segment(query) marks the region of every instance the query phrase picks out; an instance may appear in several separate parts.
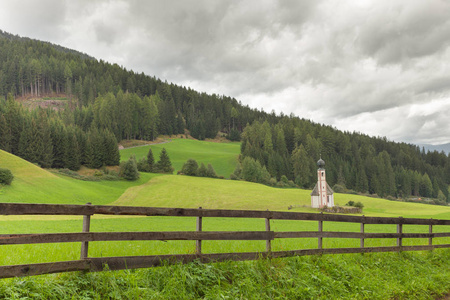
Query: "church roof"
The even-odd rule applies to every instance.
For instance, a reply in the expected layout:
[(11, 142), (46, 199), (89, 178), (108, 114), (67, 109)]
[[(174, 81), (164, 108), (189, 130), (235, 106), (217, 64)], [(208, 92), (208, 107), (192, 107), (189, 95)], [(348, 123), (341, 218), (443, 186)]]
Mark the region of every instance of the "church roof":
[[(318, 184), (317, 182), (313, 190), (310, 195), (313, 196), (319, 196)], [(334, 193), (334, 192), (331, 187), (330, 187), (327, 182), (327, 196), (329, 195), (333, 195)]]

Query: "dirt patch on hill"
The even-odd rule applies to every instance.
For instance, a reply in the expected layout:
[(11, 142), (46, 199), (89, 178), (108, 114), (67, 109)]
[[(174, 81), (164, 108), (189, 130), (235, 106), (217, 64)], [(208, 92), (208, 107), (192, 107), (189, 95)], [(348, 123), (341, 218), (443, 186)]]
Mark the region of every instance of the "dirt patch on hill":
[(20, 102), (24, 106), (30, 109), (35, 109), (39, 107), (45, 109), (50, 108), (57, 111), (62, 110), (68, 105), (72, 105), (71, 99), (65, 94), (59, 94), (53, 93), (51, 94), (47, 94), (39, 97), (29, 94), (22, 97), (16, 97), (16, 101)]

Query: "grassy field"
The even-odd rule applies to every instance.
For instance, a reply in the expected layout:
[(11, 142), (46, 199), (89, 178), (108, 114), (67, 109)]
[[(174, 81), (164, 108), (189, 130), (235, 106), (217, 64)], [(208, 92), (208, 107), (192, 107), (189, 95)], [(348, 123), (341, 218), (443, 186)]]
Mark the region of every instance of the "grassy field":
[[(231, 263), (213, 265), (209, 268), (218, 274), (229, 272), (227, 268), (235, 270), (233, 277), (223, 276), (225, 281), (252, 279), (246, 283), (254, 285), (246, 289), (231, 282), (220, 284), (213, 281), (201, 287), (192, 288), (189, 284), (201, 285), (209, 276), (204, 266), (195, 264), (129, 272), (113, 272), (94, 275), (48, 275), (25, 280), (28, 286), (22, 290), (20, 280), (0, 281), (0, 293), (5, 295), (15, 289), (30, 292), (39, 285), (39, 278), (46, 278), (51, 286), (61, 278), (72, 278), (79, 289), (72, 294), (53, 298), (81, 298), (84, 290), (99, 298), (115, 298), (108, 294), (104, 294), (102, 288), (109, 286), (123, 298), (145, 297), (145, 289), (140, 285), (149, 278), (165, 272), (174, 272), (182, 289), (170, 293), (166, 290), (153, 287), (155, 298), (196, 298), (210, 295), (213, 299), (214, 291), (234, 299), (238, 292), (246, 298), (261, 295), (255, 298), (301, 297), (292, 293), (300, 287), (304, 298), (375, 298), (384, 299), (386, 295), (398, 299), (413, 297), (426, 299), (450, 290), (449, 284), (425, 286), (427, 281), (421, 278), (408, 285), (407, 281), (414, 277), (418, 268), (433, 284), (449, 276), (449, 250), (438, 250), (433, 262), (426, 253), (404, 254), (400, 260), (398, 254), (371, 254), (366, 256), (354, 255), (283, 259), (265, 262)], [(86, 182), (51, 173), (10, 154), (0, 151), (0, 167), (11, 169), (15, 177), (11, 186), (0, 187), (0, 202), (44, 203), (101, 204), (166, 207), (239, 209), (262, 210), (288, 210), (288, 206), (296, 206), (292, 211), (317, 212), (307, 207), (310, 203), (310, 190), (274, 188), (249, 182), (171, 175), (141, 173), (141, 178), (135, 182), (118, 181)], [(168, 143), (151, 146), (156, 158), (161, 148), (166, 147), (174, 165), (178, 169), (190, 157), (202, 162), (212, 163), (218, 173), (225, 175), (233, 171), (239, 144), (224, 144), (178, 139)], [(363, 202), (365, 216), (438, 218), (450, 220), (450, 207), (391, 201), (355, 195), (335, 194), (335, 203), (342, 206), (350, 200)], [(90, 231), (179, 231), (195, 229), (195, 218), (93, 216)], [(132, 241), (128, 242), (90, 242), (89, 255), (93, 257), (193, 253), (195, 249), (194, 241)], [(79, 259), (80, 243), (1, 246), (0, 265), (6, 265)], [(0, 234), (24, 233), (79, 232), (82, 227), (82, 218), (74, 216), (0, 216)], [(265, 230), (264, 219), (204, 219), (203, 229), (207, 231), (224, 230)], [(264, 251), (265, 241), (203, 241), (204, 253)], [(275, 240), (272, 245), (273, 251), (317, 248), (317, 238)], [(271, 227), (273, 231), (317, 230), (317, 222), (271, 220)], [(403, 266), (409, 272), (397, 277), (392, 284), (381, 280), (360, 280), (361, 271), (379, 277)], [(359, 231), (359, 224), (325, 222), (324, 231)], [(360, 241), (356, 239), (324, 239), (324, 247), (357, 247)], [(121, 150), (123, 160), (133, 152), (138, 158), (147, 154), (148, 146)], [(366, 225), (366, 232), (395, 232), (395, 225)], [(366, 240), (366, 246), (395, 246), (395, 239)], [(99, 286), (93, 290), (82, 284), (83, 280), (94, 280), (95, 277), (104, 282), (104, 286)], [(428, 232), (428, 226), (405, 226), (404, 232)], [(404, 245), (427, 244), (427, 239), (404, 239)], [(262, 265), (272, 271), (263, 278), (258, 278)], [(318, 278), (319, 286), (295, 272), (304, 272), (308, 278)], [(449, 238), (441, 238), (434, 243), (449, 243)], [(275, 288), (270, 284), (276, 279), (281, 284)], [(166, 276), (163, 281), (170, 286), (171, 278)], [(433, 230), (437, 232), (445, 229), (435, 226)], [(64, 293), (71, 288), (62, 284), (64, 288)], [(338, 290), (332, 290), (333, 280)], [(289, 278), (296, 278), (297, 282), (291, 282)], [(47, 299), (53, 296), (37, 297)], [(37, 295), (46, 293), (42, 290)]]
[(110, 203), (117, 200), (121, 196), (124, 191), (130, 187), (143, 184), (152, 178), (159, 175), (155, 174), (142, 173), (140, 179), (134, 182), (120, 181), (111, 182), (107, 181), (93, 182), (77, 180), (61, 175), (56, 175), (15, 156), (0, 150), (0, 167), (7, 168), (13, 172), (14, 180), (10, 186), (0, 186), (0, 201), (8, 203), (41, 203), (64, 204), (84, 204), (88, 202), (99, 205)]
[(230, 174), (234, 171), (238, 156), (240, 152), (240, 143), (221, 143), (209, 142), (187, 139), (174, 139), (167, 143), (124, 149), (120, 151), (122, 160), (128, 159), (131, 155), (135, 155), (137, 159), (139, 159), (146, 156), (150, 147), (151, 148), (156, 161), (159, 160), (159, 154), (163, 148), (166, 148), (173, 166), (175, 169), (174, 173), (181, 169), (184, 163), (191, 158), (196, 160), (199, 164), (203, 162), (206, 166), (209, 162), (213, 166), (217, 174), (228, 178)]

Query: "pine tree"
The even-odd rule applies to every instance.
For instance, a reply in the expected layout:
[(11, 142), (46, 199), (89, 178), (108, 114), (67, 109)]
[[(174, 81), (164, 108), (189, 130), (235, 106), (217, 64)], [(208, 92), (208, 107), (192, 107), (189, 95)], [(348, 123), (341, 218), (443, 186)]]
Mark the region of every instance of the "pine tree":
[(99, 168), (103, 166), (105, 161), (105, 155), (103, 147), (104, 143), (103, 142), (103, 138), (99, 133), (99, 132), (96, 127), (93, 126), (90, 131), (88, 135), (88, 141), (87, 145), (88, 149), (89, 163), (88, 162), (89, 167), (94, 168)]
[(104, 160), (104, 164), (108, 166), (115, 166), (119, 165), (120, 161), (120, 155), (117, 141), (114, 135), (114, 134), (107, 130), (102, 131), (103, 137), (103, 144), (104, 156), (105, 156)]
[(53, 145), (53, 157), (52, 168), (65, 168), (65, 154), (67, 147), (67, 133), (65, 128), (60, 121), (53, 121), (50, 127), (51, 137)]
[(39, 150), (38, 164), (45, 168), (51, 168), (53, 161), (53, 145), (51, 137), (51, 130), (47, 118), (47, 116), (43, 110), (40, 110), (38, 114), (37, 124), (37, 145)]
[(75, 171), (79, 170), (81, 166), (80, 159), (81, 155), (78, 143), (74, 129), (69, 127), (70, 128), (66, 131), (67, 133), (67, 139), (65, 155), (65, 167), (70, 169), (71, 170)]
[(0, 149), (9, 152), (11, 151), (11, 147), (10, 143), (11, 139), (10, 129), (7, 123), (6, 119), (3, 114), (0, 114)]
[(148, 150), (146, 162), (148, 166), (149, 170), (149, 172), (152, 172), (154, 170), (155, 166), (155, 162), (152, 150), (151, 151), (151, 147), (149, 147), (149, 152)]
[(157, 164), (157, 168), (158, 172), (165, 173), (172, 173), (174, 169), (172, 166), (170, 159), (167, 152), (165, 148), (163, 148), (160, 154), (160, 158)]

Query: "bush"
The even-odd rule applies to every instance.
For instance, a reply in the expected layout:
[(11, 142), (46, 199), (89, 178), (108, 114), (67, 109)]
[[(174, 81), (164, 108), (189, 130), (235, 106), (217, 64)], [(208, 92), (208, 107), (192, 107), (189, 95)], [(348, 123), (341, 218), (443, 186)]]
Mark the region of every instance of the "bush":
[(334, 192), (339, 193), (345, 193), (346, 191), (345, 187), (344, 186), (339, 184), (335, 184), (332, 189), (333, 189)]
[(354, 206), (355, 202), (354, 201), (351, 201), (347, 202), (346, 206)]
[(4, 168), (0, 168), (0, 184), (10, 185), (14, 177), (12, 173), (9, 169)]
[(272, 177), (271, 179), (270, 177), (269, 184), (271, 186), (276, 186), (277, 182), (276, 178)]
[(231, 173), (230, 176), (230, 180), (238, 180), (238, 177), (233, 173)]
[(138, 171), (143, 172), (152, 172), (152, 166), (149, 164), (147, 159), (145, 158), (141, 158), (137, 163), (137, 167)]
[(207, 177), (213, 178), (217, 178), (217, 175), (214, 169), (211, 164), (208, 164), (206, 174)]
[(205, 165), (203, 164), (205, 163), (201, 163), (201, 165), (198, 169), (197, 174), (197, 176), (202, 177), (207, 177), (207, 169)]
[(120, 177), (130, 181), (134, 181), (138, 179), (140, 177), (135, 158), (133, 156), (129, 158), (129, 160), (120, 164)]
[(354, 207), (360, 208), (362, 210), (364, 207), (363, 203), (359, 202), (358, 202), (354, 204)]
[(197, 175), (198, 169), (198, 163), (193, 159), (188, 159), (184, 164), (181, 171), (184, 175), (195, 176)]

